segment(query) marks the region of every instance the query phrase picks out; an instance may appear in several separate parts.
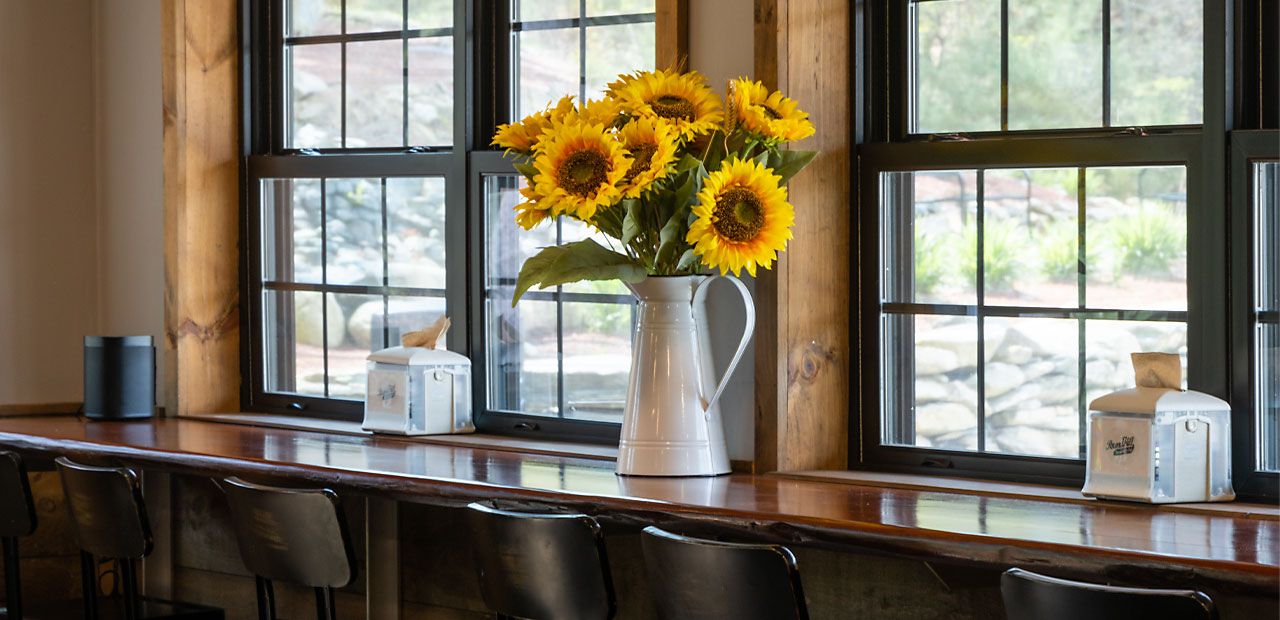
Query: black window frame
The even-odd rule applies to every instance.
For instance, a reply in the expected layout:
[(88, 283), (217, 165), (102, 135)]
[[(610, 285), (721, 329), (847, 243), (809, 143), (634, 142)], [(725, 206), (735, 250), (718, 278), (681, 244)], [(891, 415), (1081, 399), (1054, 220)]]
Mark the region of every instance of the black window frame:
[[(241, 51), (241, 274), (241, 362), (242, 374), (241, 403), (243, 410), (303, 417), (359, 421), (364, 413), (362, 402), (265, 391), (263, 280), (259, 239), (263, 226), (259, 196), (260, 180), (274, 178), (442, 176), (446, 183), (446, 301), (455, 326), (448, 334), (448, 346), (472, 359), (473, 417), (479, 431), (516, 436), (617, 444), (620, 423), (581, 421), (489, 409), (484, 328), (484, 210), (482, 186), (485, 176), (514, 174), (513, 159), (488, 145), (498, 125), (514, 121), (513, 72), (510, 61), (513, 33), (523, 28), (513, 20), (513, 1), (455, 0), (453, 4), (454, 109), (453, 145), (361, 148), (287, 148), (283, 124), (284, 0), (240, 0), (239, 7)], [(536, 23), (535, 28), (576, 28), (655, 20), (651, 14), (585, 17), (585, 2), (580, 2), (580, 17)], [(326, 284), (279, 287), (288, 290), (395, 293), (396, 287), (355, 287)]]
[[(1229, 398), (1233, 403), (1233, 479), (1240, 497), (1275, 500), (1277, 475), (1242, 466), (1255, 443), (1252, 400), (1245, 398), (1250, 371), (1247, 341), (1240, 340), (1248, 322), (1240, 310), (1241, 266), (1251, 259), (1248, 247), (1240, 243), (1242, 210), (1227, 167), (1229, 134), (1249, 101), (1276, 104), (1274, 82), (1246, 87), (1240, 84), (1268, 69), (1238, 60), (1274, 44), (1275, 31), (1259, 34), (1260, 45), (1231, 47), (1241, 39), (1228, 33), (1258, 23), (1248, 4), (1265, 5), (1267, 0), (1204, 0), (1203, 124), (1123, 128), (1110, 127), (934, 134), (911, 134), (910, 70), (913, 33), (909, 16), (911, 0), (876, 0), (863, 3), (854, 17), (855, 119), (857, 210), (853, 237), (858, 243), (852, 289), (860, 292), (851, 321), (858, 334), (860, 364), (850, 378), (857, 393), (850, 416), (849, 454), (851, 468), (1076, 486), (1084, 482), (1084, 459), (1079, 460), (882, 445), (881, 376), (880, 303), (880, 172), (885, 171), (1165, 164), (1186, 165), (1188, 196), (1188, 387)], [(1268, 111), (1254, 109), (1254, 120), (1265, 123)]]

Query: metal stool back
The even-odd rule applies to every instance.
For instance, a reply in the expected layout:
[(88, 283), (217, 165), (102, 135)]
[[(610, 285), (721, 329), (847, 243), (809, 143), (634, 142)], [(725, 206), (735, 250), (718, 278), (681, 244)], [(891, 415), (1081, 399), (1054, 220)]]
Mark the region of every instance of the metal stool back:
[(1159, 618), (1163, 620), (1217, 620), (1217, 612), (1210, 598), (1198, 591), (1114, 587), (1052, 578), (1013, 567), (1001, 576), (1001, 590), (1007, 618), (1011, 620), (1076, 620), (1082, 618), (1093, 620), (1131, 620), (1135, 618)]
[(351, 583), (355, 576), (355, 562), (349, 532), (336, 493), (327, 489), (294, 489), (259, 485), (229, 477), (220, 485), (227, 497), (241, 556), (247, 568), (256, 576), (258, 588), (258, 615), (261, 620), (276, 620), (273, 581), (280, 581), (313, 588), (315, 592), (317, 617), (321, 620), (335, 620), (334, 589)]
[(17, 538), (32, 534), (36, 530), (37, 521), (28, 478), (24, 463), (17, 453), (0, 450), (0, 538), (3, 542), (6, 606), (6, 617), (11, 620), (21, 620), (23, 616), (20, 579), (20, 557)]
[(482, 503), (472, 503), (467, 508), (473, 539), (473, 549), (483, 599), (488, 608), (503, 617), (515, 617), (533, 620), (599, 620), (612, 618), (617, 606), (601, 529), (594, 519), (582, 514), (537, 513), (502, 510)]
[(727, 618), (742, 620), (808, 619), (808, 613), (794, 556), (787, 548), (779, 545), (727, 543), (681, 536), (651, 526), (642, 530), (642, 548), (659, 618), (666, 620), (709, 620)]

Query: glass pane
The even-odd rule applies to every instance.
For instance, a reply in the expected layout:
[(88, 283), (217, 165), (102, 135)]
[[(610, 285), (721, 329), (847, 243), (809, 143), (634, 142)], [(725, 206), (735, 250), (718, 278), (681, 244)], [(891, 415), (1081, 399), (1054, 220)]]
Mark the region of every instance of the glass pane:
[(588, 17), (603, 15), (650, 13), (655, 11), (655, 0), (586, 0), (586, 13)]
[[(568, 243), (590, 238), (602, 246), (608, 248), (618, 248), (619, 245), (617, 241), (581, 222), (565, 217), (560, 222), (562, 243)], [(562, 290), (568, 292), (596, 293), (620, 295), (631, 297), (631, 293), (622, 282), (615, 280), (589, 281), (568, 283), (562, 286)]]
[(289, 36), (306, 36), (336, 34), (341, 34), (341, 0), (288, 0), (286, 7), (287, 32)]
[(1086, 172), (1086, 304), (1092, 308), (1187, 310), (1187, 200), (1185, 167), (1167, 167), (1090, 168)]
[(1258, 468), (1264, 471), (1280, 471), (1280, 326), (1273, 324), (1258, 324), (1256, 340), (1258, 365), (1257, 388), (1258, 409), (1256, 430), (1260, 439), (1258, 450), (1259, 457)]
[(1085, 326), (1086, 382), (1086, 406), (1095, 399), (1110, 392), (1134, 387), (1135, 379), (1130, 354), (1134, 352), (1159, 352), (1179, 354), (1182, 360), (1182, 388), (1187, 388), (1187, 324), (1180, 322), (1162, 322), (1087, 320)]
[(445, 28), (451, 27), (453, 23), (453, 0), (409, 0), (408, 26), (410, 30)]
[(1034, 169), (1030, 170), (990, 170), (984, 176), (984, 303), (991, 305), (1072, 308), (1078, 305), (1077, 279), (1078, 235), (1077, 169)]
[(1262, 319), (1256, 327), (1255, 353), (1257, 362), (1256, 381), (1257, 418), (1255, 430), (1260, 439), (1258, 447), (1258, 468), (1265, 471), (1280, 471), (1280, 329), (1276, 314), (1280, 309), (1280, 244), (1280, 162), (1262, 162), (1254, 164), (1255, 264), (1255, 305), (1257, 310), (1271, 314), (1260, 315)]
[(452, 145), (452, 119), (454, 103), (452, 37), (413, 38), (408, 41), (408, 145)]
[(404, 123), (403, 43), (399, 40), (385, 41), (353, 42), (347, 44), (348, 66), (347, 74), (346, 135), (345, 147), (351, 148), (404, 145)]
[(263, 279), (269, 281), (317, 283), (322, 282), (321, 259), (321, 182), (317, 179), (265, 179), (261, 182)]
[(387, 210), (388, 282), (390, 286), (444, 289), (446, 284), (445, 180), (441, 177), (386, 178)]
[[(320, 292), (264, 291), (264, 383), (266, 391), (324, 396), (324, 338), (322, 310), (324, 301)], [(338, 312), (337, 304), (330, 300), (330, 310)]]
[[(591, 98), (600, 98), (607, 88), (608, 83), (617, 79), (618, 74), (639, 70), (652, 70), (655, 62), (655, 25), (651, 22), (610, 26), (591, 27), (586, 29), (586, 97)], [(628, 4), (647, 4), (644, 2), (628, 2)]]
[(290, 129), (287, 143), (290, 148), (312, 148), (341, 147), (341, 81), (342, 53), (340, 44), (286, 46), (286, 62), (289, 68), (287, 87), (289, 93), (287, 125)]
[(580, 16), (580, 0), (516, 0), (517, 9), (515, 13), (519, 20), (526, 21), (575, 18)]
[(984, 338), (988, 358), (984, 369), (986, 451), (1051, 457), (1076, 458), (1080, 455), (1079, 435), (1079, 321), (1071, 319), (1012, 318), (988, 318), (984, 325)]
[(399, 31), (404, 27), (403, 0), (346, 0), (346, 27), (348, 33)]
[(911, 172), (883, 174), (881, 197), (884, 221), (882, 290), (886, 301), (974, 305), (977, 301), (976, 208), (976, 173), (972, 171)]
[[(366, 392), (366, 358), (371, 350), (376, 350), (373, 328), (374, 321), (382, 321), (383, 301), (381, 295), (325, 294), (333, 301), (328, 308), (329, 342), (328, 356), (329, 368), (328, 385), (330, 398), (363, 399)], [(381, 344), (382, 334), (377, 334), (376, 344)]]
[(496, 409), (516, 411), (537, 415), (557, 415), (559, 408), (558, 378), (559, 358), (556, 324), (557, 311), (555, 302), (522, 299), (517, 307), (512, 308), (510, 295), (493, 295), (487, 303), (487, 328), (489, 372), (490, 406)]
[(969, 317), (916, 316), (890, 315), (884, 317), (882, 341), (884, 387), (882, 394), (885, 443), (956, 450), (977, 450), (977, 320)]
[(484, 178), (486, 211), (485, 218), (487, 242), (486, 246), (487, 258), (485, 266), (487, 276), (486, 289), (493, 294), (500, 288), (507, 297), (513, 295), (515, 280), (525, 259), (535, 254), (543, 247), (556, 244), (556, 226), (546, 221), (528, 232), (516, 225), (514, 207), (523, 200), (518, 191), (525, 183), (525, 178), (513, 175), (493, 175)]
[(913, 132), (930, 133), (965, 131), (992, 131), (1000, 129), (1000, 0), (955, 0), (944, 2), (913, 2), (916, 34), (914, 101), (915, 113)]
[(327, 243), (326, 264), (328, 284), (349, 284), (380, 285), (383, 281), (382, 229), (382, 191), (380, 179), (362, 179), (335, 178), (326, 180), (326, 209)]
[(620, 423), (627, 390), (631, 358), (632, 304), (588, 303), (566, 303), (563, 310), (564, 354), (565, 417)]
[(1010, 130), (1100, 126), (1102, 122), (1102, 34), (1101, 0), (1009, 0), (1009, 97), (1008, 124)]
[[(386, 329), (387, 346), (398, 346), (402, 335), (415, 331), (419, 331), (433, 323), (446, 313), (446, 300), (443, 296), (437, 297), (401, 297), (391, 296), (389, 300), (389, 308), (385, 323)], [(464, 323), (462, 317), (453, 317), (453, 325), (449, 331), (463, 328)], [(382, 331), (382, 323), (375, 323), (374, 332)], [(442, 347), (447, 345), (447, 333), (446, 340), (439, 343)]]
[(516, 86), (517, 119), (545, 108), (566, 95), (580, 96), (579, 29), (563, 29), (517, 32), (514, 48), (519, 74)]
[(1200, 124), (1203, 116), (1203, 2), (1199, 0), (1165, 0), (1158, 2), (1143, 0), (1111, 0), (1111, 105), (1113, 126), (1131, 126), (1169, 124)]

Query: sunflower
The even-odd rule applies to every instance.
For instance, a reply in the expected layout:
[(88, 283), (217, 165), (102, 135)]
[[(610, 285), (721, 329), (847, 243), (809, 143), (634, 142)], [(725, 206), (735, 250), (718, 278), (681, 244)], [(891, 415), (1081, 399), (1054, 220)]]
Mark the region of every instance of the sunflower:
[(740, 78), (730, 82), (727, 94), (730, 101), (726, 104), (735, 116), (730, 122), (752, 134), (774, 143), (795, 141), (811, 136), (815, 130), (806, 113), (797, 109), (797, 103), (776, 91), (771, 93), (761, 82), (753, 82), (745, 78)]
[(555, 108), (545, 109), (528, 116), (517, 123), (499, 125), (490, 144), (525, 155), (532, 155), (537, 149), (545, 131), (550, 128), (553, 122), (564, 117), (575, 110), (572, 96), (565, 96), (560, 99)]
[(721, 169), (708, 175), (698, 196), (699, 202), (691, 209), (696, 217), (686, 236), (686, 241), (694, 246), (694, 253), (701, 256), (704, 264), (720, 269), (722, 275), (732, 272), (737, 276), (744, 267), (750, 275), (755, 276), (757, 265), (768, 269), (792, 236), (790, 228), (794, 221), (793, 206), (787, 202), (786, 188), (779, 186), (780, 177), (765, 166), (735, 157), (722, 165)]
[(537, 200), (537, 196), (532, 187), (527, 186), (520, 189), (521, 194), (527, 200), (515, 206), (517, 225), (526, 230), (531, 230), (543, 221), (551, 217), (551, 212), (541, 207)]
[(655, 180), (666, 177), (675, 158), (678, 144), (678, 134), (671, 124), (661, 119), (640, 118), (629, 123), (620, 129), (618, 135), (631, 158), (631, 163), (622, 180), (622, 189), (627, 198), (635, 198), (648, 189)]
[(555, 123), (546, 133), (547, 138), (540, 146), (534, 165), (538, 172), (534, 179), (534, 187), (526, 197), (536, 201), (539, 208), (557, 216), (565, 213), (590, 223), (598, 208), (609, 206), (622, 197), (617, 185), (629, 169), (630, 159), (616, 137), (606, 132), (603, 125), (586, 123), (574, 118), (563, 123)]
[(619, 81), (610, 84), (609, 96), (618, 100), (624, 113), (634, 116), (665, 119), (674, 124), (683, 140), (715, 130), (723, 117), (719, 102), (705, 83), (705, 78), (695, 70), (682, 75), (673, 71), (660, 70), (619, 76)]

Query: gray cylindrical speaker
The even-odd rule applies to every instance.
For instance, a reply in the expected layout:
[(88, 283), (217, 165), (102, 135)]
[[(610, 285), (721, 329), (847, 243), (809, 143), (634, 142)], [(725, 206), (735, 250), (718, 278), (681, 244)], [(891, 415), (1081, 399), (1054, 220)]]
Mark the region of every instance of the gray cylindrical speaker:
[(86, 336), (84, 340), (84, 412), (86, 417), (99, 420), (129, 419), (151, 417), (155, 411), (155, 353), (152, 336), (103, 337), (99, 336)]

